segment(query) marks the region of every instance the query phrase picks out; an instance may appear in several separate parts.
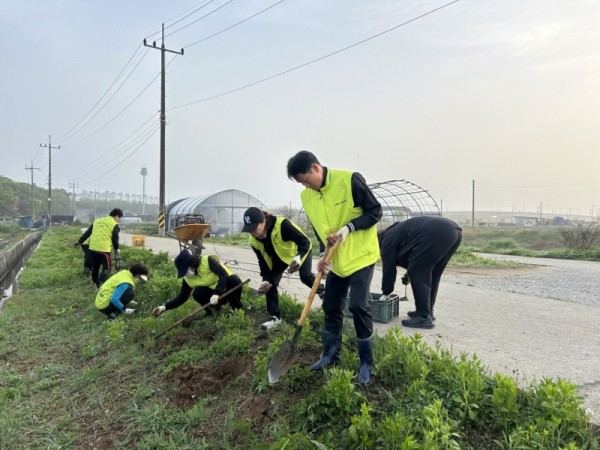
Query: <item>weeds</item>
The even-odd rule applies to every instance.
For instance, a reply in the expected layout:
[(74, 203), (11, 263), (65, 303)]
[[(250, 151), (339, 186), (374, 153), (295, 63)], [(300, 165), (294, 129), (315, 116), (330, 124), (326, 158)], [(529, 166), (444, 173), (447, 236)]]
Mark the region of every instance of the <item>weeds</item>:
[[(244, 289), (244, 310), (231, 311), (226, 307), (214, 317), (198, 317), (185, 328), (176, 328), (157, 341), (153, 335), (199, 307), (192, 301), (158, 318), (150, 317), (151, 309), (169, 299), (179, 288), (171, 261), (164, 255), (153, 255), (141, 249), (122, 248), (122, 256), (127, 262), (142, 261), (150, 267), (150, 282), (136, 289), (136, 299), (141, 301), (136, 314), (107, 321), (94, 307), (95, 289), (79, 275), (79, 265), (72, 263), (74, 252), (66, 245), (79, 235), (79, 229), (51, 229), (23, 272), (22, 289), (5, 304), (0, 317), (0, 448), (267, 449), (411, 449), (502, 448), (599, 449), (600, 438), (593, 433), (574, 386), (563, 380), (545, 380), (520, 389), (513, 377), (488, 374), (478, 358), (464, 354), (455, 357), (439, 346), (428, 347), (418, 333), (408, 337), (393, 327), (382, 338), (374, 337), (375, 383), (366, 389), (356, 384), (357, 359), (353, 326), (345, 323), (340, 364), (317, 375), (295, 364), (275, 386), (267, 383), (267, 365), (282, 343), (292, 336), (302, 305), (285, 295), (280, 299), (285, 324), (267, 333), (259, 330), (265, 300)], [(226, 359), (233, 362), (240, 354), (254, 357), (254, 367), (221, 388), (178, 405), (172, 401), (189, 386), (177, 385), (175, 373), (181, 366), (192, 372), (195, 365), (214, 369)], [(297, 346), (302, 351), (321, 349), (318, 331), (322, 325), (321, 311), (311, 311)]]

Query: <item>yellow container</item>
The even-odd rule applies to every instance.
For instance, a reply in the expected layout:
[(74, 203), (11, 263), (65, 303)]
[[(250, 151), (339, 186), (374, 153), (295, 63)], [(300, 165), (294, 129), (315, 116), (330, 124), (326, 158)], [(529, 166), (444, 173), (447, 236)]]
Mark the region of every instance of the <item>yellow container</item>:
[(132, 237), (132, 246), (135, 247), (145, 247), (145, 242), (146, 238), (145, 236), (135, 235), (133, 236)]

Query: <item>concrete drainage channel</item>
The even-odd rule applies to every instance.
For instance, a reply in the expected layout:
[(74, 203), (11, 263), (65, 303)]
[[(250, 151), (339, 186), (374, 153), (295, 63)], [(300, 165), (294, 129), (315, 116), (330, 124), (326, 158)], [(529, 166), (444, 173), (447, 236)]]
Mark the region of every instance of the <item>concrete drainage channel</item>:
[(8, 250), (0, 253), (0, 310), (4, 303), (12, 294), (16, 293), (17, 287), (16, 279), (18, 274), (25, 262), (31, 255), (42, 238), (42, 232), (37, 232), (29, 235)]

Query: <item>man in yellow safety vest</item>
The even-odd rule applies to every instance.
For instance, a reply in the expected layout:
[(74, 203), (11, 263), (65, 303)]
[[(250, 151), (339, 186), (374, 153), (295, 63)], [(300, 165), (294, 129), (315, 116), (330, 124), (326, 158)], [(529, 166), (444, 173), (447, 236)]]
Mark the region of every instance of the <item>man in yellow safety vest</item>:
[(368, 305), (368, 301), (375, 263), (380, 259), (376, 225), (382, 215), (382, 208), (360, 173), (330, 169), (322, 165), (312, 152), (301, 151), (287, 161), (287, 176), (306, 187), (301, 194), (301, 201), (308, 218), (315, 230), (323, 251), (325, 242), (332, 246), (338, 240), (342, 241), (329, 265), (321, 258), (316, 266), (320, 272), (327, 273), (326, 288), (323, 301), (324, 325), (322, 332), (322, 357), (310, 367), (314, 372), (339, 361), (345, 301), (349, 291), (349, 310), (352, 314), (357, 337), (360, 366), (358, 379), (361, 384), (370, 384), (373, 363), (372, 348), (373, 325)]

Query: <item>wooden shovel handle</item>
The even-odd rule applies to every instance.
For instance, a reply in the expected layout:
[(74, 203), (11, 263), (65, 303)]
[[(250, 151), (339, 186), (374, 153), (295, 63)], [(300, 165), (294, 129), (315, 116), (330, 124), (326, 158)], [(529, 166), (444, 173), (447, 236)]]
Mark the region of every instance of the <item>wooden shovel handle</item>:
[[(312, 305), (313, 300), (320, 285), (320, 283), (324, 275), (323, 272), (319, 272), (316, 277), (305, 305), (301, 315), (297, 323), (299, 327), (303, 327), (305, 323), (307, 317)], [(330, 263), (334, 254), (341, 242), (341, 240), (337, 240), (331, 249), (328, 244), (326, 247), (324, 263)]]
[[(182, 323), (186, 320), (192, 317), (205, 309), (211, 305), (209, 302), (201, 307), (179, 320), (171, 325), (161, 332), (154, 336), (155, 340), (164, 334)], [(222, 294), (219, 298), (219, 302), (225, 297), (235, 291), (241, 288), (252, 280), (248, 279), (240, 284), (235, 286)]]

